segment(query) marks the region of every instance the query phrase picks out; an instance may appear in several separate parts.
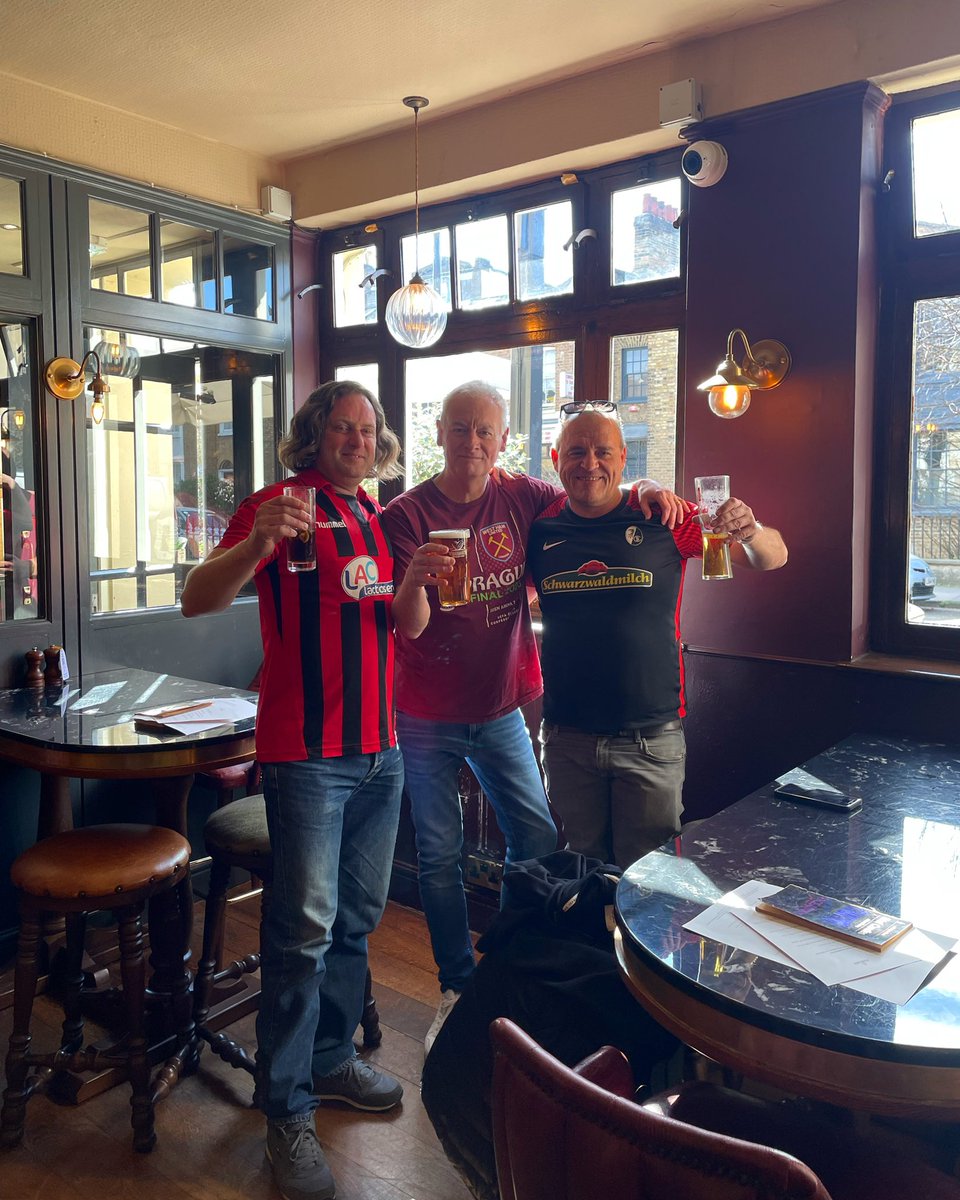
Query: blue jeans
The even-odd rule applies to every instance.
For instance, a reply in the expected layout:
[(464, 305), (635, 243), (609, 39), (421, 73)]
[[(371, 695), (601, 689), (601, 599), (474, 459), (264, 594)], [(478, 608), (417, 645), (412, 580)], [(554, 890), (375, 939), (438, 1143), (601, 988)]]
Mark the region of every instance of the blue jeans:
[(530, 736), (519, 709), (505, 716), (480, 724), (460, 724), (422, 719), (398, 712), (397, 733), (404, 760), (405, 784), (411, 803), (418, 854), (420, 892), (442, 989), (462, 990), (476, 963), (470, 938), (462, 871), (463, 823), (458, 784), (459, 767), (465, 761), (474, 772), (493, 809), (506, 842), (506, 863), (550, 854), (557, 846), (557, 830), (549, 811)]
[(367, 960), (367, 935), (376, 927), (386, 902), (399, 815), (403, 778), (401, 753), (395, 748), (378, 753), (263, 765), (263, 785), (273, 860), (273, 884), (261, 931), (261, 998), (257, 1024), (257, 1103), (269, 1120), (306, 1115), (317, 1107), (312, 1077), (327, 1075), (355, 1053), (352, 1040), (362, 1012)]

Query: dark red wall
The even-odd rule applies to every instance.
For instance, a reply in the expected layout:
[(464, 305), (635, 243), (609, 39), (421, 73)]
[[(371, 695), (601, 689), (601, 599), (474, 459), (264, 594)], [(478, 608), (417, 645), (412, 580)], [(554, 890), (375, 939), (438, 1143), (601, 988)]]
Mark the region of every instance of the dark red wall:
[[(732, 583), (704, 583), (689, 571), (683, 611), (684, 636), (692, 646), (829, 661), (846, 660), (866, 648), (865, 594), (872, 427), (876, 300), (873, 205), (880, 168), (878, 112), (885, 98), (869, 85), (859, 84), (739, 114), (697, 127), (693, 136), (719, 141), (730, 155), (726, 176), (712, 188), (690, 188), (688, 226), (687, 385), (682, 485), (689, 496), (695, 474), (729, 473), (732, 491), (751, 505), (760, 520), (780, 528), (791, 552), (788, 567), (767, 576), (741, 571)], [(785, 342), (793, 357), (792, 372), (776, 390), (755, 393), (749, 412), (734, 421), (716, 418), (694, 385), (714, 372), (733, 327), (742, 327), (752, 341), (770, 337)]]

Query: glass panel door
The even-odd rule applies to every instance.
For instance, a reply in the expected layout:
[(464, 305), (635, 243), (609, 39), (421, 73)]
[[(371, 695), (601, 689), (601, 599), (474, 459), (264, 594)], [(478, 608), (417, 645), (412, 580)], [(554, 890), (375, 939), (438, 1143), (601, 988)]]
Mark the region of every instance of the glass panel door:
[(38, 420), (35, 408), (36, 382), (33, 369), (33, 329), (29, 323), (0, 322), (0, 498), (0, 622), (35, 619), (40, 616), (43, 557), (38, 547), (37, 514), (41, 511), (35, 455), (35, 443)]

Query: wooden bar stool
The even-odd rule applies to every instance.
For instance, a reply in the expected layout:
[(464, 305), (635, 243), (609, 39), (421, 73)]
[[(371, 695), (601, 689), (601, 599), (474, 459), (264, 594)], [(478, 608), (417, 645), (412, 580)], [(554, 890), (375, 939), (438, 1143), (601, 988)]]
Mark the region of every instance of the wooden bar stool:
[[(156, 1098), (151, 1083), (144, 1023), (145, 993), (142, 917), (146, 901), (178, 885), (186, 876), (190, 853), (189, 843), (173, 830), (149, 825), (117, 824), (69, 830), (41, 840), (18, 857), (11, 868), (11, 880), (17, 889), (21, 923), (15, 969), (13, 1026), (6, 1062), (7, 1081), (0, 1118), (0, 1145), (11, 1148), (22, 1140), (27, 1100), (59, 1070), (90, 1071), (120, 1064), (126, 1067), (130, 1081), (134, 1148), (145, 1153), (155, 1145), (154, 1108)], [(86, 913), (111, 911), (119, 925), (120, 964), (127, 1031), (125, 1050), (116, 1054), (82, 1046), (84, 1024), (81, 1010), (82, 968)], [(66, 917), (66, 982), (60, 1050), (45, 1054), (31, 1051), (31, 1016), (38, 975), (38, 954), (44, 913)]]
[[(232, 867), (246, 871), (262, 882), (261, 913), (269, 905), (273, 866), (264, 798), (259, 794), (236, 799), (214, 812), (204, 825), (204, 839), (211, 862), (210, 882), (206, 905), (201, 956), (194, 987), (194, 1015), (197, 1033), (217, 1055), (232, 1066), (254, 1073), (254, 1061), (244, 1048), (224, 1033), (213, 1033), (207, 1023), (216, 987), (236, 980), (260, 968), (260, 953), (250, 954), (220, 969), (229, 877)], [(371, 973), (368, 966), (361, 1024), (364, 1047), (377, 1047), (382, 1041), (378, 1012), (372, 993)]]

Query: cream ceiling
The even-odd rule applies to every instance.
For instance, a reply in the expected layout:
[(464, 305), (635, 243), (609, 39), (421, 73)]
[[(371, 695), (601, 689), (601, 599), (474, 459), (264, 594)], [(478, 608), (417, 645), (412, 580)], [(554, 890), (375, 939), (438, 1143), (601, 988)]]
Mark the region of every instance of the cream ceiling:
[(399, 100), (409, 92), (428, 95), (432, 113), (450, 114), (548, 82), (649, 53), (660, 53), (678, 43), (821, 6), (829, 0), (608, 0), (593, 4), (578, 0), (486, 0), (481, 4), (444, 0), (368, 0), (353, 4), (304, 0), (54, 0), (3, 0), (1, 8), (0, 71), (253, 153), (283, 160), (389, 131), (410, 120)]

